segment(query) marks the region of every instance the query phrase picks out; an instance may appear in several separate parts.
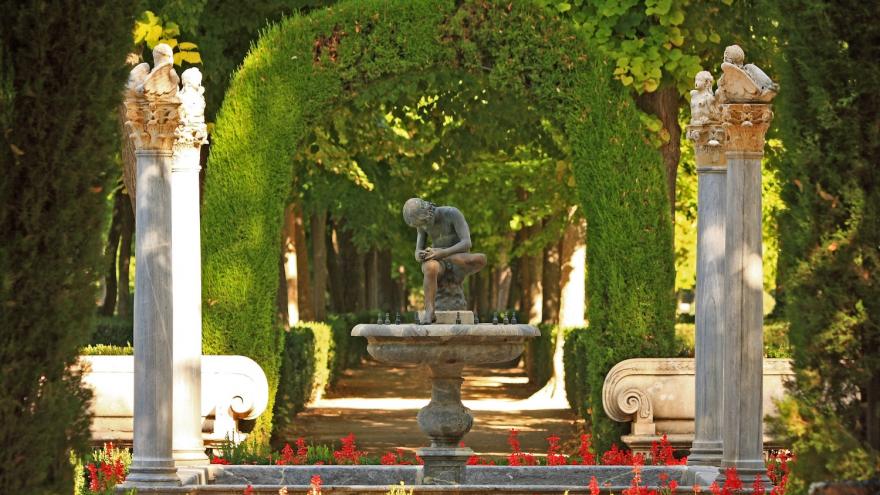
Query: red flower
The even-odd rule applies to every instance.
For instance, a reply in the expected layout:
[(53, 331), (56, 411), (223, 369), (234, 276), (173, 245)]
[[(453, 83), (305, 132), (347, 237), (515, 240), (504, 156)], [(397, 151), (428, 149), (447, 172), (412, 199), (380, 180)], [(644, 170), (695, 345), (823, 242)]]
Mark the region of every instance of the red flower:
[(713, 481), (709, 488), (710, 492), (714, 495), (720, 495), (721, 493), (721, 489), (718, 485), (716, 481)]
[(397, 464), (397, 455), (392, 452), (388, 452), (381, 457), (380, 462), (383, 465), (392, 465)]
[(353, 434), (349, 434), (349, 435), (341, 439), (342, 443), (342, 447), (340, 450), (334, 451), (333, 455), (338, 464), (359, 464), (361, 458), (365, 452), (356, 450), (355, 437)]
[(561, 465), (566, 465), (568, 461), (566, 456), (559, 453), (560, 448), (559, 443), (560, 438), (556, 435), (547, 436), (548, 446), (547, 459), (548, 465), (554, 466)]
[(254, 493), (254, 489), (252, 485), (249, 484), (246, 488), (243, 493), (243, 495), (251, 495)]
[(596, 463), (595, 455), (591, 451), (591, 434), (582, 434), (580, 437), (580, 444), (578, 454), (580, 456), (582, 465), (592, 465)]
[(98, 470), (94, 463), (89, 463), (87, 467), (89, 472), (90, 478), (89, 490), (95, 492), (99, 491), (101, 489), (99, 485), (99, 479)]
[(309, 495), (320, 495), (321, 493), (322, 480), (320, 475), (312, 475), (310, 482), (310, 486)]
[(678, 487), (679, 486), (677, 481), (673, 480), (671, 480), (668, 485), (669, 489), (671, 492), (675, 492)]
[(674, 454), (674, 450), (669, 442), (666, 434), (664, 434), (661, 439), (660, 443), (652, 442), (651, 453), (651, 457), (653, 465), (681, 465), (686, 464), (686, 457), (680, 460), (675, 458)]
[(230, 464), (230, 462), (222, 457), (214, 456), (213, 455), (210, 461), (211, 464), (228, 465)]
[(295, 464), (294, 453), (292, 448), (289, 443), (285, 443), (285, 445), (281, 452), (281, 457), (277, 462), (276, 460), (276, 465), (286, 465)]
[(765, 490), (761, 476), (755, 476), (753, 484), (753, 494), (758, 494), (763, 495), (765, 494)]
[(600, 489), (597, 480), (595, 476), (591, 476), (591, 478), (589, 484), (590, 495), (599, 495), (600, 491)]
[(736, 492), (742, 490), (743, 484), (737, 474), (736, 468), (730, 466), (725, 472), (725, 480), (722, 489), (727, 492), (730, 493)]

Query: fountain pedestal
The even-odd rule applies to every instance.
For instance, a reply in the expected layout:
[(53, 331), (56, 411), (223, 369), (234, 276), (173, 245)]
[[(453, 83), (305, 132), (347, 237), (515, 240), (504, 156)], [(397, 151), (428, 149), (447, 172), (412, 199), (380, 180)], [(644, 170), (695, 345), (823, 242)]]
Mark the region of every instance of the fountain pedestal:
[[(473, 425), (473, 417), (461, 401), (462, 370), (465, 365), (482, 365), (508, 362), (521, 354), (526, 339), (540, 336), (539, 330), (533, 326), (522, 324), (441, 324), (421, 325), (414, 323), (389, 325), (371, 324), (357, 325), (350, 334), (367, 338), (369, 354), (379, 361), (395, 364), (405, 363), (426, 365), (430, 372), (432, 383), (431, 401), (418, 414), (418, 424), (431, 440), (431, 446), (420, 449), (417, 454), (424, 459), (424, 484), (461, 484), (467, 460), (473, 453), (472, 449), (459, 447), (459, 443)], [(461, 321), (473, 321), (471, 312), (461, 311)]]

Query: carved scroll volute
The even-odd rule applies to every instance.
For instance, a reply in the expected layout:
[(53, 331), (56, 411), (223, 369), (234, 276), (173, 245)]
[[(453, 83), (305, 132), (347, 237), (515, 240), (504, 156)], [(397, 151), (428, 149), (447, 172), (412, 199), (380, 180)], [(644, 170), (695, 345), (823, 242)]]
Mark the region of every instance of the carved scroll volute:
[(178, 87), (179, 79), (173, 67), (173, 56), (171, 48), (165, 44), (158, 44), (153, 51), (155, 66), (151, 71), (147, 63), (138, 64), (131, 72), (125, 93), (126, 119), (125, 126), (134, 144), (137, 151), (149, 150), (170, 151), (176, 137), (175, 131), (179, 122), (178, 112), (180, 104), (178, 97)]

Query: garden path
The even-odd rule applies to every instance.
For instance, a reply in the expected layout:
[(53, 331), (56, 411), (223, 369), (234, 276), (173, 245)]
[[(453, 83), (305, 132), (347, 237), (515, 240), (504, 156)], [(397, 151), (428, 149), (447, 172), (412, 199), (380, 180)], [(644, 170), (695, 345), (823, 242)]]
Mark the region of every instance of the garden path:
[[(430, 399), (430, 382), (425, 372), (416, 366), (391, 366), (368, 359), (360, 368), (347, 370), (335, 388), (303, 411), (283, 433), (284, 440), (291, 443), (300, 436), (312, 443), (339, 443), (339, 439), (351, 433), (355, 435), (359, 449), (368, 451), (369, 455), (378, 455), (392, 448), (400, 447), (410, 450), (427, 445), (427, 438), (419, 429), (416, 419), (417, 412)], [(584, 425), (573, 411), (551, 401), (527, 400), (537, 389), (530, 384), (523, 368), (465, 368), (462, 395), (466, 407), (470, 408), (475, 419), (474, 427), (463, 441), (480, 454), (505, 455), (510, 452), (507, 440), (509, 429), (514, 428), (520, 431), (519, 436), (523, 451), (537, 453), (546, 452), (546, 438), (552, 434), (559, 435), (566, 450), (576, 450), (578, 436)]]

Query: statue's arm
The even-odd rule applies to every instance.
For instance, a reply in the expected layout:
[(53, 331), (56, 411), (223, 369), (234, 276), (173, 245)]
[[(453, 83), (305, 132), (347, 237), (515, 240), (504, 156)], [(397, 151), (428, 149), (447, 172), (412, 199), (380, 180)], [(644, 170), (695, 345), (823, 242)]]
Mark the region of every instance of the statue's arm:
[(424, 251), (426, 242), (427, 235), (425, 230), (421, 229), (417, 229), (417, 236), (415, 252), (415, 259), (420, 262), (424, 261), (423, 256)]
[(447, 248), (440, 249), (436, 249), (435, 252), (440, 251), (434, 258), (441, 259), (449, 256), (455, 254), (468, 252), (472, 246), (469, 227), (462, 213), (457, 208), (451, 208), (451, 220), (455, 231), (460, 240), (454, 245)]

